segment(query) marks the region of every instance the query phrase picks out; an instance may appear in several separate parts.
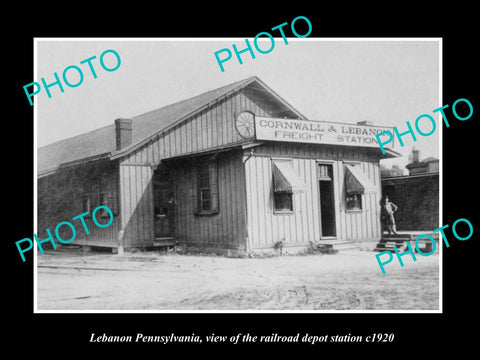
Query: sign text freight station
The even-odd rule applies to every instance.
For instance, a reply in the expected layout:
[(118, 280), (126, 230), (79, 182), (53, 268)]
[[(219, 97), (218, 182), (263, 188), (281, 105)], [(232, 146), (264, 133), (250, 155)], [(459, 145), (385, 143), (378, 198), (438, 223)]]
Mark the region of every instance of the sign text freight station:
[(298, 120), (294, 119), (279, 119), (256, 117), (256, 131), (257, 139), (284, 141), (293, 141), (313, 143), (339, 144), (346, 145), (362, 145), (379, 146), (375, 136), (386, 129), (383, 128), (368, 126), (342, 124), (327, 122)]

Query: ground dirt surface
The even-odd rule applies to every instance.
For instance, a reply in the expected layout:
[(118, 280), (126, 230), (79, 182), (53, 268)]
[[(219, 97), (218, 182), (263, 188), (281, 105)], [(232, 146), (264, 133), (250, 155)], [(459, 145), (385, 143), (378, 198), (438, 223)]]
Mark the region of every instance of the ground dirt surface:
[(190, 255), (152, 251), (127, 252), (122, 255), (96, 252), (84, 253), (77, 249), (59, 249), (37, 255), (37, 310), (145, 310), (149, 311), (178, 310), (313, 310), (439, 310), (439, 257), (437, 253), (427, 257), (417, 256), (416, 263), (409, 255), (402, 258), (406, 266), (401, 267), (396, 259), (386, 266), (386, 275), (382, 274), (373, 251), (347, 250), (334, 254), (288, 255), (258, 258), (230, 258), (218, 256)]

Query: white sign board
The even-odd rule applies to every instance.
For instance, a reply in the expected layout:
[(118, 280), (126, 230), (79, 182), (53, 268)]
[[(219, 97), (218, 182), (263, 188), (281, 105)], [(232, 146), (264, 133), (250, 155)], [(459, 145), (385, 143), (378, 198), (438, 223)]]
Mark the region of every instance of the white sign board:
[[(350, 124), (331, 122), (304, 120), (279, 118), (255, 117), (255, 132), (257, 140), (263, 140), (304, 143), (326, 144), (350, 146), (369, 147), (379, 147), (378, 142), (375, 135), (385, 131), (393, 132), (391, 127), (386, 127)], [(386, 142), (389, 137), (388, 133), (381, 136), (382, 142)], [(393, 148), (393, 141), (383, 146), (386, 148)]]

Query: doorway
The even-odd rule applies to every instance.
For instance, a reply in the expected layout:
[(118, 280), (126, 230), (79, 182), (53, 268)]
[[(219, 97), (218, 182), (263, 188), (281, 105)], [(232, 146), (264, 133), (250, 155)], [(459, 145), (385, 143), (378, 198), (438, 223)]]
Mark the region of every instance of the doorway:
[(321, 237), (336, 237), (336, 222), (335, 213), (336, 211), (335, 206), (334, 191), (333, 164), (318, 164), (318, 168), (317, 170), (319, 186), (320, 208), (320, 223)]
[(171, 172), (165, 165), (160, 164), (155, 171), (153, 178), (154, 208), (154, 234), (156, 239), (167, 238), (173, 238), (175, 233), (175, 195)]

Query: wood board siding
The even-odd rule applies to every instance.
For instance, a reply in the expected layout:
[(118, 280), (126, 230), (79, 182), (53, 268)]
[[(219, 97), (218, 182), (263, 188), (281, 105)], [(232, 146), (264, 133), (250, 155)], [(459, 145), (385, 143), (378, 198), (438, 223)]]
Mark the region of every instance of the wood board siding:
[[(117, 235), (120, 228), (120, 209), (118, 199), (118, 175), (116, 162), (99, 162), (58, 169), (54, 174), (38, 179), (38, 199), (37, 203), (38, 219), (37, 234), (40, 240), (48, 237), (45, 228), (49, 228), (53, 236), (57, 224), (63, 221), (67, 221), (73, 224), (76, 230), (76, 236), (71, 245), (92, 245), (110, 247), (117, 247)], [(107, 194), (109, 207), (114, 215), (112, 224), (104, 228), (98, 227), (91, 217), (95, 208), (100, 205), (100, 195), (103, 191)], [(88, 234), (85, 230), (80, 219), (73, 220), (73, 218), (85, 212), (82, 203), (83, 196), (88, 196), (90, 200), (90, 208), (89, 215), (83, 217)], [(61, 239), (70, 239), (72, 234), (67, 225), (59, 228)], [(96, 214), (98, 222), (106, 223), (109, 219), (102, 219)]]
[(154, 236), (153, 215), (153, 184), (152, 180), (153, 174), (153, 170), (151, 166), (127, 164), (129, 165), (121, 164), (119, 168), (120, 190), (121, 218), (121, 227), (124, 231), (123, 239), (125, 247), (132, 246), (149, 246), (153, 245)]
[[(380, 220), (380, 208), (379, 204), (381, 195), (379, 163), (376, 156), (367, 150), (353, 149), (347, 149), (330, 146), (319, 146), (300, 144), (266, 144), (255, 149), (254, 155), (249, 158), (245, 165), (248, 230), (249, 243), (252, 249), (272, 247), (275, 242), (283, 240), (287, 246), (292, 245), (306, 245), (311, 241), (321, 240), (319, 191), (317, 175), (317, 164), (323, 161), (333, 165), (334, 181), (334, 196), (336, 207), (336, 238), (356, 241), (377, 240), (381, 237)], [(292, 159), (292, 165), (296, 173), (306, 183), (306, 191), (299, 193), (294, 193), (293, 198), (294, 211), (290, 214), (280, 214), (273, 211), (272, 168), (272, 158), (283, 158)], [(363, 211), (347, 211), (345, 207), (344, 165), (350, 161), (359, 162), (366, 175), (375, 186), (376, 191), (362, 195)]]
[(235, 114), (243, 110), (248, 110), (259, 116), (271, 116), (274, 110), (270, 104), (265, 103), (257, 97), (252, 90), (246, 88), (227, 97), (221, 101), (204, 110), (177, 126), (159, 135), (145, 146), (137, 150), (122, 160), (123, 165), (130, 163), (137, 164), (144, 163), (157, 164), (163, 159), (201, 152), (241, 143), (246, 141), (236, 131), (234, 121)]
[(222, 153), (217, 157), (219, 202), (219, 210), (218, 214), (204, 215), (195, 214), (193, 191), (196, 191), (194, 185), (195, 169), (190, 162), (178, 166), (173, 170), (175, 175), (176, 210), (176, 237), (180, 244), (229, 249), (244, 249), (246, 233), (245, 216), (245, 185), (241, 151)]
[[(245, 88), (202, 111), (179, 125), (159, 135), (138, 150), (121, 159), (119, 171), (121, 213), (125, 244), (150, 244), (153, 240), (153, 191), (152, 187), (153, 167), (162, 161), (171, 158), (199, 153), (246, 141), (237, 134), (234, 124), (234, 114), (244, 110), (249, 110), (260, 116), (268, 116), (274, 109), (271, 104), (264, 103), (252, 90)], [(178, 198), (178, 214), (177, 218), (178, 240), (195, 243), (200, 242), (230, 247), (238, 247), (240, 239), (245, 237), (244, 212), (244, 201), (242, 197), (245, 189), (244, 177), (240, 154), (234, 157), (234, 163), (230, 166), (225, 165), (219, 168), (219, 176), (224, 194), (220, 194), (221, 210), (218, 216), (193, 218), (189, 206), (189, 199)], [(177, 187), (185, 184), (180, 175)], [(237, 189), (229, 188), (228, 182)], [(180, 197), (185, 195), (180, 192)]]

